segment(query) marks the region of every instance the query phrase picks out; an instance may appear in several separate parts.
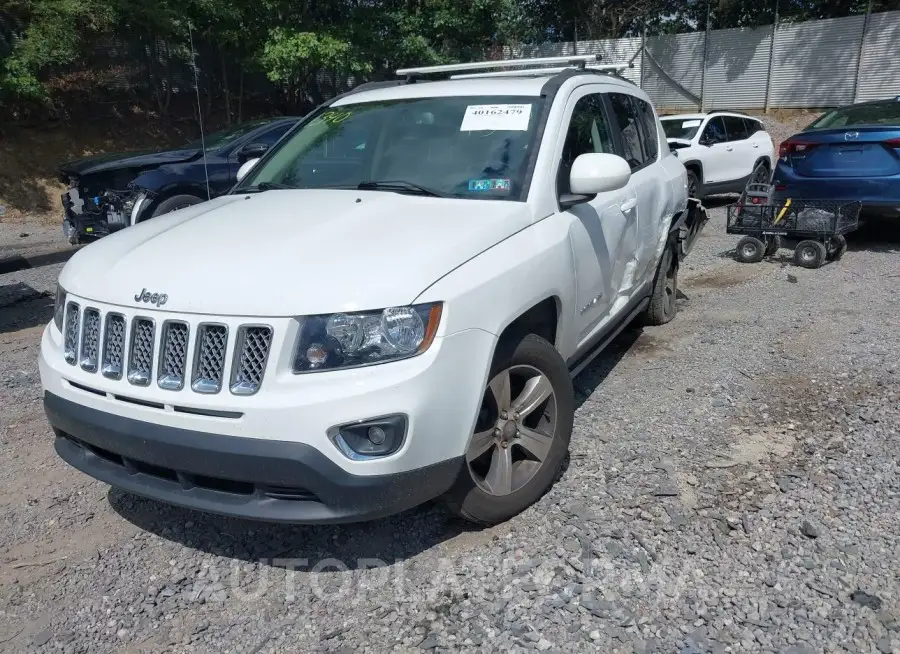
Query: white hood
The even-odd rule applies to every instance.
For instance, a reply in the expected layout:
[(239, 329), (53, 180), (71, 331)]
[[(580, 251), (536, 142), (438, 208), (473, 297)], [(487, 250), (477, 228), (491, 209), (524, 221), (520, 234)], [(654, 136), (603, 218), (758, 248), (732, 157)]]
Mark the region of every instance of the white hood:
[(531, 223), (530, 209), (526, 203), (432, 198), (385, 192), (325, 190), (276, 190), (253, 194), (226, 196), (144, 222), (104, 238), (82, 249), (69, 261), (59, 279), (64, 289), (83, 298), (125, 306), (138, 306), (134, 298), (143, 290), (168, 295), (164, 311), (242, 316), (287, 316), (373, 309), (410, 303), (426, 288), (458, 266)]

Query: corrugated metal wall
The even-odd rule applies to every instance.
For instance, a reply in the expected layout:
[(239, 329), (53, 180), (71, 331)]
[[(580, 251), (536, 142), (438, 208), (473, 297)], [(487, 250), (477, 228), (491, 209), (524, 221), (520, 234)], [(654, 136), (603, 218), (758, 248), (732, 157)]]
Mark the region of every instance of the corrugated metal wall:
[(642, 87), (650, 96), (659, 108), (686, 109), (699, 109), (703, 83), (703, 65), (705, 50), (705, 33), (695, 33), (650, 37), (646, 41), (643, 69)]
[(867, 26), (857, 86), (857, 101), (867, 101), (900, 95), (900, 40), (900, 11), (871, 14)]
[(769, 70), (769, 59), (772, 37), (772, 26), (753, 28), (740, 28), (710, 31), (704, 83), (704, 104), (706, 109), (741, 109), (758, 108), (764, 104)]
[(769, 92), (769, 105), (775, 107), (820, 107), (846, 104), (853, 102), (864, 20), (864, 15), (837, 19), (831, 19), (779, 26), (776, 32)]
[[(642, 55), (640, 38), (581, 42), (577, 44), (577, 54), (603, 53), (606, 61), (626, 61), (633, 57), (635, 66), (626, 76), (642, 86), (659, 109), (678, 110), (715, 109), (820, 108), (900, 95), (900, 11), (891, 11), (851, 17), (794, 23), (781, 23), (774, 31), (772, 26), (749, 29), (711, 30), (707, 41), (703, 32), (647, 37)], [(518, 56), (548, 56), (573, 54), (572, 43), (555, 43), (521, 48)]]

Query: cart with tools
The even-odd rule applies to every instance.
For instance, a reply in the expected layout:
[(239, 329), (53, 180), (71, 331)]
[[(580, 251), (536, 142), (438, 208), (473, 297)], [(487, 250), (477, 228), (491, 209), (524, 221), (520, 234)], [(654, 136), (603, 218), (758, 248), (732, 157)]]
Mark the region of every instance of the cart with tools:
[(789, 198), (782, 201), (773, 201), (772, 194), (775, 187), (765, 184), (749, 184), (736, 204), (728, 206), (727, 233), (743, 235), (736, 245), (736, 258), (743, 263), (759, 262), (766, 256), (772, 256), (781, 246), (794, 247), (794, 263), (805, 268), (819, 268), (828, 260), (839, 260), (847, 249), (846, 234), (858, 228), (861, 203)]

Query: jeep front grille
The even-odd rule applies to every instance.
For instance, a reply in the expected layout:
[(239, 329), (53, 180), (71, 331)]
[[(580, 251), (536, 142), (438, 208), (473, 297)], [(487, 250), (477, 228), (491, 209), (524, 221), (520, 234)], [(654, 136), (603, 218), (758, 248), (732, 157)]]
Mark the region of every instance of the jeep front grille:
[(67, 363), (74, 365), (77, 360), (77, 353), (80, 322), (80, 306), (76, 303), (72, 302), (67, 305), (64, 327), (64, 356)]
[(139, 317), (133, 320), (131, 338), (129, 349), (129, 360), (127, 377), (129, 382), (134, 385), (143, 386), (149, 385), (152, 373), (155, 330), (154, 323), (151, 319)]
[(125, 319), (121, 314), (108, 313), (106, 319), (103, 342), (102, 373), (105, 377), (118, 380), (122, 377), (125, 348), (125, 342), (126, 324)]
[(159, 363), (158, 384), (161, 388), (169, 390), (179, 390), (183, 388), (187, 364), (189, 329), (185, 322), (165, 322), (161, 342), (161, 351)]
[[(105, 314), (93, 307), (82, 308), (77, 302), (69, 302), (65, 308), (63, 327), (64, 356), (66, 361), (88, 373), (100, 372), (107, 379), (120, 380), (124, 377), (134, 386), (150, 386), (155, 372), (157, 385), (165, 390), (182, 391), (190, 378), (190, 389), (198, 393), (214, 394), (220, 392), (225, 382), (233, 395), (251, 395), (258, 392), (262, 384), (274, 335), (271, 326), (250, 324), (237, 326), (237, 338), (229, 342), (229, 326), (217, 323), (202, 323), (194, 327), (183, 320), (168, 320), (161, 324), (158, 349), (156, 345), (156, 324), (153, 319), (140, 316), (128, 319), (122, 313), (110, 312)], [(231, 373), (226, 377), (226, 362)]]
[(200, 393), (217, 393), (221, 389), (227, 346), (228, 331), (226, 326), (217, 324), (201, 324), (198, 331), (192, 382), (193, 390)]
[(239, 331), (235, 363), (230, 386), (232, 393), (242, 395), (252, 395), (258, 391), (262, 381), (270, 347), (272, 332), (271, 328), (264, 326), (242, 326)]
[(98, 367), (98, 363), (100, 351), (100, 337), (101, 325), (100, 314), (98, 310), (93, 308), (85, 308), (83, 315), (83, 326), (81, 338), (80, 359), (80, 365), (82, 369), (88, 372), (96, 372)]

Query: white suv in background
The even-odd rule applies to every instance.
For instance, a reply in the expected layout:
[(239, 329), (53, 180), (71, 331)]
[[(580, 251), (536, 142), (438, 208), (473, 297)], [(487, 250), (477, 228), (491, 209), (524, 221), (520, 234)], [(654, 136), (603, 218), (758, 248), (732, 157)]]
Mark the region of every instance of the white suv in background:
[(75, 253), (60, 275), (55, 316), (44, 332), (39, 360), (45, 407), (59, 455), (73, 466), (116, 487), (176, 505), (247, 518), (300, 523), (358, 521), (395, 513), (442, 495), (455, 512), (484, 525), (506, 520), (536, 501), (553, 483), (567, 452), (576, 405), (571, 378), (634, 318), (657, 326), (674, 318), (679, 262), (705, 219), (703, 208), (688, 200), (685, 168), (669, 150), (648, 96), (628, 80), (583, 67), (474, 74), (429, 82), (423, 77), (456, 67), (399, 71), (404, 79), (363, 85), (313, 111), (248, 170), (231, 193), (113, 234)]
[(755, 118), (738, 113), (721, 111), (699, 114), (682, 114), (662, 117), (661, 120), (669, 145), (688, 170), (689, 196), (700, 199), (713, 194), (742, 192), (748, 182), (768, 183), (774, 163), (774, 145), (762, 122)]

